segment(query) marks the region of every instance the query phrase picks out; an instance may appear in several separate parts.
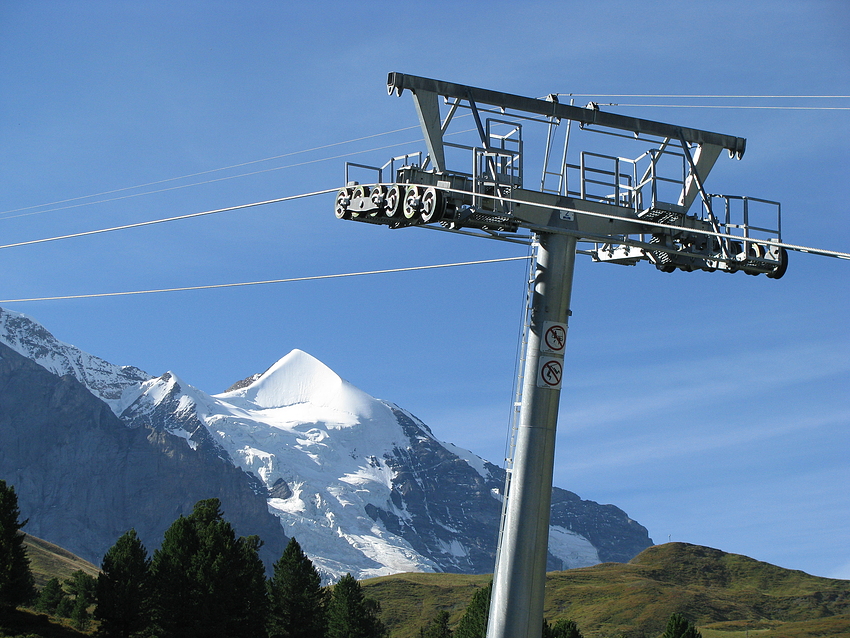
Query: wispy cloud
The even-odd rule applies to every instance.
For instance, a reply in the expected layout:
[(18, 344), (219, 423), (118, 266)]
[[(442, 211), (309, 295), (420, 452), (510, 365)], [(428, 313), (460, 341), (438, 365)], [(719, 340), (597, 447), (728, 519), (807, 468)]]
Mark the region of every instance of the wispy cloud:
[(582, 437), (578, 443), (568, 431), (560, 435), (570, 452), (565, 461), (575, 473), (590, 470), (597, 472), (606, 468), (617, 468), (621, 470), (631, 466), (643, 466), (670, 459), (695, 459), (710, 452), (739, 450), (743, 447), (750, 449), (757, 444), (785, 438), (800, 431), (806, 431), (809, 436), (818, 436), (818, 430), (850, 424), (850, 409), (841, 409), (830, 413), (798, 417), (787, 417), (781, 421), (776, 421), (773, 415), (769, 419), (730, 424), (712, 424), (709, 415), (699, 423), (687, 422), (656, 427), (639, 428), (639, 432), (629, 431), (619, 431), (615, 440), (607, 436), (603, 439)]
[[(747, 408), (756, 409), (765, 405), (767, 395), (786, 389), (793, 393), (806, 384), (831, 377), (844, 377), (850, 384), (850, 343), (828, 341), (730, 353), (722, 356), (682, 358), (678, 364), (637, 362), (631, 366), (618, 360), (608, 364), (603, 360), (595, 370), (583, 369), (581, 375), (569, 379), (562, 394), (561, 422), (570, 424), (570, 429), (595, 428), (637, 421), (649, 421), (661, 414), (677, 411), (687, 420), (721, 412), (723, 407), (733, 402), (747, 401)], [(800, 395), (801, 405), (806, 405), (810, 397)]]

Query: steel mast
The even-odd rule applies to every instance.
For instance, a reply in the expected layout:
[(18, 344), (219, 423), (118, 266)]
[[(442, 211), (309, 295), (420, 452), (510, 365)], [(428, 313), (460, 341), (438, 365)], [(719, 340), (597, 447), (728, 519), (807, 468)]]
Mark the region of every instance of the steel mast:
[(557, 419), (564, 366), (564, 359), (576, 249), (576, 237), (551, 233), (537, 235), (536, 262), (530, 306), (530, 322), (526, 347), (520, 413), (516, 434), (516, 443), (498, 549), (489, 616), (487, 638), (504, 638), (540, 636), (542, 624)]

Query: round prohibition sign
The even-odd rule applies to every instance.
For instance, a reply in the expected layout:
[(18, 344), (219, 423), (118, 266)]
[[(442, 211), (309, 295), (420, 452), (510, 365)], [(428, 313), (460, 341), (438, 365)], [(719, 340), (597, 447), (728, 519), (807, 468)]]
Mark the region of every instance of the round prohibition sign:
[(560, 352), (564, 350), (566, 343), (566, 330), (564, 326), (560, 324), (552, 324), (547, 327), (544, 336), (544, 342), (547, 349), (553, 352)]
[(562, 363), (559, 360), (553, 359), (547, 361), (541, 366), (540, 377), (545, 386), (555, 388), (560, 386), (563, 373)]

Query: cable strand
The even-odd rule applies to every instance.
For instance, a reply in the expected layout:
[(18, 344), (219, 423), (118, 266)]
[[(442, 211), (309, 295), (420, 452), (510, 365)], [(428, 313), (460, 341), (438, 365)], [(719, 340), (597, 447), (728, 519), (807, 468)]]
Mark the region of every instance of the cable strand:
[(557, 93), (559, 97), (563, 96), (570, 97), (623, 97), (646, 98), (701, 99), (814, 99), (850, 99), (850, 95), (721, 95), (699, 94), (592, 94), (570, 93)]
[(0, 245), (0, 249), (19, 247), (32, 245), (111, 232), (136, 228), (169, 222), (205, 216), (226, 212), (299, 199), (325, 194), (338, 191), (338, 188), (334, 188), (312, 192), (234, 206), (147, 221), (75, 233), (8, 244)]
[[(232, 165), (160, 180), (138, 185), (114, 189), (92, 194), (59, 200), (51, 202), (8, 210), (0, 211), (0, 215), (71, 202), (140, 188), (144, 188), (169, 182), (232, 169), (282, 158), (325, 149), (410, 130), (419, 129), (419, 125), (415, 125), (394, 130), (378, 133), (339, 142), (332, 143), (261, 159), (244, 162)], [(210, 180), (210, 182), (201, 182), (180, 187), (206, 184), (216, 180)], [(72, 207), (63, 207), (49, 210), (60, 210)], [(112, 199), (89, 203), (100, 203), (104, 201), (114, 201)], [(133, 196), (145, 195), (150, 193), (141, 193)], [(243, 176), (237, 175), (226, 179)], [(158, 190), (151, 193), (162, 192), (162, 190)], [(244, 175), (251, 175), (256, 173), (248, 173)], [(46, 210), (41, 212), (51, 212)]]
[(192, 286), (143, 290), (44, 297), (0, 300), (0, 304), (45, 301), (98, 298), (174, 292), (179, 292), (274, 284), (334, 279), (360, 276), (418, 271), (467, 266), (526, 260), (531, 258), (528, 256), (511, 257), (449, 263), (354, 272), (288, 278), (268, 280)]

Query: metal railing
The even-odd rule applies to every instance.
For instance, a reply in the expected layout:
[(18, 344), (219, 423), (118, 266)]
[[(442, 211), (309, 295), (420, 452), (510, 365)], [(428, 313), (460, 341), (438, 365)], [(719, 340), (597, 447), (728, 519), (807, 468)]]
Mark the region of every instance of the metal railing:
[[(345, 162), (345, 183), (348, 184), (352, 181), (350, 178), (350, 169), (354, 168), (372, 171), (377, 175), (377, 180), (368, 180), (374, 183), (391, 183), (395, 180), (397, 169), (395, 164), (401, 162), (400, 166), (407, 166), (411, 165), (422, 166), (422, 151), (415, 152), (393, 157), (380, 167), (350, 162)], [(388, 172), (390, 179), (386, 180), (383, 178)], [(417, 161), (411, 164), (410, 158), (416, 158)]]
[[(775, 201), (746, 196), (737, 196), (717, 194), (708, 195), (712, 203), (712, 211), (708, 211), (703, 203), (704, 216), (713, 214), (718, 220), (721, 230), (725, 234), (734, 236), (739, 239), (726, 238), (722, 240), (729, 254), (742, 252), (750, 256), (754, 251), (754, 242), (781, 242), (781, 204)], [(722, 214), (714, 204), (715, 199), (722, 201)], [(768, 221), (776, 227), (768, 226)]]

